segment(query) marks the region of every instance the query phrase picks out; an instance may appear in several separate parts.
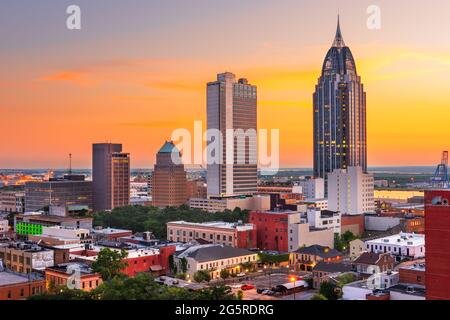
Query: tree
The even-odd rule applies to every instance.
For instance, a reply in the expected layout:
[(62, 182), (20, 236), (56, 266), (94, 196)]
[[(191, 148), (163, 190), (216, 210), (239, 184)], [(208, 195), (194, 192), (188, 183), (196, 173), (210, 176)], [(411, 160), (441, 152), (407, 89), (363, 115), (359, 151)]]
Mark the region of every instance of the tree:
[(188, 263), (186, 258), (184, 257), (180, 259), (180, 268), (182, 273), (186, 273), (187, 271), (187, 267)]
[(197, 209), (192, 209), (184, 205), (177, 208), (166, 208), (162, 209), (154, 207), (131, 206), (116, 208), (109, 212), (99, 212), (94, 214), (94, 226), (109, 227), (132, 230), (134, 232), (142, 232), (150, 229), (156, 237), (160, 239), (166, 239), (167, 235), (166, 224), (170, 221), (176, 221), (183, 220), (191, 222), (205, 222), (214, 221), (237, 222), (239, 221), (248, 222), (248, 211), (237, 209), (233, 211), (227, 210), (223, 212), (210, 213)]
[(93, 262), (92, 267), (93, 271), (101, 274), (103, 281), (109, 281), (122, 274), (122, 270), (126, 268), (128, 264), (122, 260), (127, 257), (127, 253), (124, 249), (119, 252), (107, 248), (101, 250), (98, 255), (97, 260)]
[(225, 280), (230, 277), (230, 272), (226, 269), (222, 269), (220, 273), (220, 277), (224, 280)]
[(325, 297), (329, 300), (337, 300), (339, 299), (341, 294), (340, 293), (337, 289), (338, 289), (335, 285), (330, 282), (326, 281), (321, 283), (319, 293)]
[(310, 300), (328, 300), (326, 297), (320, 294), (314, 294), (316, 295), (312, 296)]
[(90, 300), (91, 298), (90, 293), (75, 289), (70, 289), (66, 287), (62, 286), (60, 287), (55, 287), (50, 291), (37, 295), (28, 297), (27, 300), (59, 300), (63, 301), (74, 300)]
[(234, 300), (237, 298), (236, 297), (232, 292), (231, 288), (228, 286), (215, 286), (203, 290), (197, 293), (195, 301), (196, 300)]
[(199, 283), (204, 281), (207, 282), (211, 281), (211, 277), (209, 272), (206, 270), (198, 270), (194, 275), (194, 280)]

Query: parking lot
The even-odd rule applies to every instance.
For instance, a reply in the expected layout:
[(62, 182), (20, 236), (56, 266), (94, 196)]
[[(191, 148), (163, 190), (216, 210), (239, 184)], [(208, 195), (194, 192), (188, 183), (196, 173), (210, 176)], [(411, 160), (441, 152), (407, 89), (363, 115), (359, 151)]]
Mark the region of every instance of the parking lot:
[[(257, 289), (270, 289), (279, 285), (289, 283), (289, 278), (294, 274), (290, 273), (277, 273), (275, 272), (271, 274), (262, 274), (251, 278), (247, 280), (236, 281), (235, 283), (229, 285), (233, 287), (233, 292), (237, 293), (240, 289), (240, 285), (246, 284), (254, 286), (256, 288), (249, 290), (243, 291), (244, 295), (243, 300), (294, 300), (294, 295), (283, 296), (277, 297), (260, 294), (257, 293)], [(308, 300), (317, 292), (314, 290), (308, 290), (303, 292), (299, 292), (295, 294), (295, 300)], [(301, 276), (303, 274), (295, 273), (296, 276)]]

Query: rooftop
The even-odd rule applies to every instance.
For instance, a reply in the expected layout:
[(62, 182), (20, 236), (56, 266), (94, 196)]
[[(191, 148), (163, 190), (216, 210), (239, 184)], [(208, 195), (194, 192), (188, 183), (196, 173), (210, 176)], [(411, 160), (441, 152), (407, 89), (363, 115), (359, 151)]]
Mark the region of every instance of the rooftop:
[(233, 230), (236, 229), (240, 231), (243, 230), (249, 230), (253, 229), (254, 226), (252, 224), (236, 223), (231, 223), (219, 221), (211, 222), (198, 223), (182, 221), (171, 221), (173, 222), (168, 222), (168, 226), (169, 224), (178, 225), (183, 225), (195, 227), (204, 227), (217, 228)]
[(200, 245), (198, 246), (193, 246), (178, 254), (178, 258), (189, 257), (194, 259), (199, 262), (204, 262), (231, 258), (252, 255), (257, 253), (244, 249), (227, 246), (219, 245)]
[(42, 278), (35, 274), (25, 275), (26, 274), (21, 274), (9, 271), (4, 271), (0, 272), (0, 287), (28, 282), (31, 280), (35, 281), (38, 280), (42, 280)]
[(27, 218), (31, 220), (37, 221), (48, 222), (68, 222), (80, 220), (93, 220), (93, 218), (91, 217), (73, 217), (57, 216), (38, 214), (19, 214), (15, 216), (17, 217), (15, 218)]
[(423, 245), (425, 244), (425, 236), (421, 234), (407, 233), (400, 232), (399, 234), (382, 238), (375, 239), (367, 241), (366, 243), (370, 243), (400, 245), (410, 245), (414, 246)]
[(119, 229), (113, 228), (107, 227), (109, 228), (97, 229), (92, 230), (92, 233), (106, 235), (111, 235), (123, 233), (132, 233), (132, 231), (131, 230)]
[(338, 256), (342, 256), (342, 253), (335, 249), (331, 249), (331, 248), (318, 245), (311, 245), (313, 246), (305, 247), (301, 248), (295, 251), (294, 252), (294, 253), (303, 254), (313, 255), (318, 256), (322, 258), (330, 258)]
[(330, 273), (337, 273), (348, 272), (352, 271), (352, 266), (351, 264), (337, 263), (327, 262), (321, 261), (317, 263), (317, 264), (313, 269), (313, 271), (320, 271)]
[(425, 297), (426, 293), (425, 286), (406, 284), (398, 284), (396, 285), (388, 288), (387, 290), (401, 293), (411, 295), (423, 297)]

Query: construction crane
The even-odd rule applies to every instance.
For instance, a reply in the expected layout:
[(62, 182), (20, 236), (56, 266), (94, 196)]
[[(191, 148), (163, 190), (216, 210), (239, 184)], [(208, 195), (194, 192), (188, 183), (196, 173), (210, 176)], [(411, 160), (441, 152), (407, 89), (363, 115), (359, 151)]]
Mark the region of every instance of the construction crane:
[(448, 166), (448, 151), (444, 151), (442, 155), (441, 163), (438, 165), (436, 171), (434, 175), (431, 179), (431, 183), (434, 188), (449, 188)]

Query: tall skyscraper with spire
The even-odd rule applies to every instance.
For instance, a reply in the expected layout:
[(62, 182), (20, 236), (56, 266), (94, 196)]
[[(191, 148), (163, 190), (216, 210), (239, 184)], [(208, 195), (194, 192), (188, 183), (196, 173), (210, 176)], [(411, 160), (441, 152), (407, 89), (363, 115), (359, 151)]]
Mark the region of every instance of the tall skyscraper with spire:
[(338, 16), (338, 22), (336, 34), (333, 44), (326, 56), (323, 64), (322, 73), (313, 96), (314, 128), (314, 176), (326, 178), (327, 174), (336, 169), (345, 169), (351, 166), (360, 166), (366, 173), (367, 167), (366, 107), (366, 94), (360, 77), (357, 73), (355, 62), (350, 49), (345, 44), (342, 34)]

